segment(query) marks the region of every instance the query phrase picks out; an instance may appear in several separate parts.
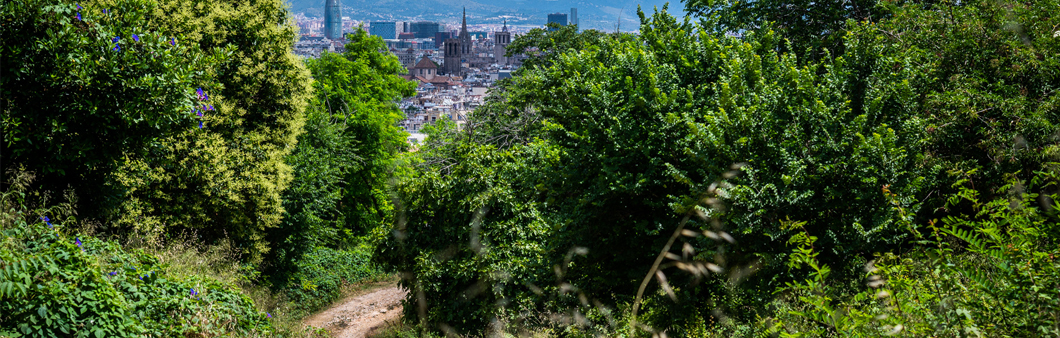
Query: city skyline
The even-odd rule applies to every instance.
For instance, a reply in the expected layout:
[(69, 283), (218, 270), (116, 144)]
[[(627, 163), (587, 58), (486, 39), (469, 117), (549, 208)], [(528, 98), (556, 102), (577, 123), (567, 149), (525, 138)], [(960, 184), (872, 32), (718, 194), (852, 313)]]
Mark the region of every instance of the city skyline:
[[(637, 11), (638, 4), (647, 13), (651, 13), (656, 5), (661, 9), (666, 0), (641, 0), (613, 1), (591, 0), (524, 1), (506, 0), (478, 3), (473, 0), (460, 2), (453, 0), (426, 0), (419, 2), (405, 2), (353, 0), (342, 0), (341, 15), (352, 22), (412, 22), (425, 21), (436, 22), (448, 27), (458, 26), (461, 22), (463, 5), (467, 5), (467, 17), (469, 26), (488, 25), (501, 26), (505, 20), (515, 31), (545, 26), (548, 14), (559, 13), (567, 14), (570, 23), (576, 18), (581, 29), (593, 29), (605, 31), (635, 31), (639, 26)], [(292, 13), (310, 18), (323, 16), (324, 0), (287, 0), (291, 7)], [(679, 16), (684, 15), (683, 6), (679, 3), (671, 3), (668, 10), (672, 15)], [(571, 12), (571, 8), (577, 8), (577, 14)]]

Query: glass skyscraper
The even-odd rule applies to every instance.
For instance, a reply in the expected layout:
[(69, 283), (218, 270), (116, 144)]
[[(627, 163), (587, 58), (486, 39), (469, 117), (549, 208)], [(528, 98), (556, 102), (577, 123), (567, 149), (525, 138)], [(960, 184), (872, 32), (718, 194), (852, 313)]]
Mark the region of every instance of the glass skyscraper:
[(379, 36), (384, 39), (396, 39), (397, 35), (396, 31), (397, 29), (396, 22), (371, 22), (370, 25), (370, 31), (369, 31), (371, 35)]
[(325, 6), (325, 25), (324, 34), (326, 38), (332, 40), (343, 39), (342, 29), (341, 8), (340, 0), (327, 0)]
[(567, 14), (563, 13), (552, 13), (547, 16), (548, 20), (547, 22), (548, 24), (555, 23), (559, 24), (561, 26), (566, 26), (568, 23), (567, 18)]

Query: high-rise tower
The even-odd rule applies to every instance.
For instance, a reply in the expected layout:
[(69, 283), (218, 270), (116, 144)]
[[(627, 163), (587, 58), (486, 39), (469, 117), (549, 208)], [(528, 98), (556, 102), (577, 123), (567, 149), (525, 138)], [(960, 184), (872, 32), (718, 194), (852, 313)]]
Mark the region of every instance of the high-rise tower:
[(343, 39), (342, 29), (341, 8), (340, 0), (327, 0), (325, 6), (325, 27), (324, 34), (327, 39), (334, 40)]
[(575, 26), (579, 25), (578, 20), (577, 12), (577, 8), (571, 8), (570, 20), (570, 24)]

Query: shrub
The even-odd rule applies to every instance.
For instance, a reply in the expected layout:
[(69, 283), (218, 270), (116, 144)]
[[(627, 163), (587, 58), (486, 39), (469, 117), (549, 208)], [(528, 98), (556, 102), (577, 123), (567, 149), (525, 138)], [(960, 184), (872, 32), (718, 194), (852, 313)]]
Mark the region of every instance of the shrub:
[(337, 250), (324, 247), (319, 247), (304, 255), (297, 263), (297, 272), (290, 275), (284, 293), (298, 310), (309, 312), (328, 306), (335, 300), (342, 296), (343, 287), (349, 285), (365, 281), (383, 275), (382, 270), (376, 265), (371, 262), (370, 251), (365, 249), (343, 250)]
[(258, 311), (252, 302), (233, 285), (195, 275), (170, 275), (156, 257), (139, 250), (125, 250), (117, 243), (71, 232), (63, 223), (72, 219), (51, 214), (50, 209), (27, 209), (18, 196), (22, 191), (11, 191), (0, 196), (3, 221), (0, 228), (0, 334), (35, 337), (55, 336), (94, 337), (112, 336), (119, 337), (213, 335), (265, 336), (272, 332), (268, 313)]

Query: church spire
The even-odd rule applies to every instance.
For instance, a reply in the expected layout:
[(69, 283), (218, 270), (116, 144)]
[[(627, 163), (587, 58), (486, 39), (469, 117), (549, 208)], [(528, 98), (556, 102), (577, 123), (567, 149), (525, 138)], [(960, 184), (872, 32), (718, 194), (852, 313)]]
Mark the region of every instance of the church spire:
[(463, 10), (463, 15), (462, 28), (461, 33), (466, 32), (467, 32), (466, 13), (466, 7), (464, 7)]

